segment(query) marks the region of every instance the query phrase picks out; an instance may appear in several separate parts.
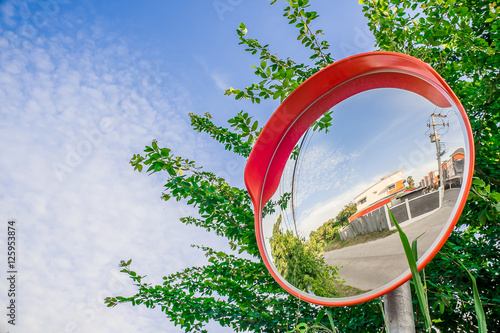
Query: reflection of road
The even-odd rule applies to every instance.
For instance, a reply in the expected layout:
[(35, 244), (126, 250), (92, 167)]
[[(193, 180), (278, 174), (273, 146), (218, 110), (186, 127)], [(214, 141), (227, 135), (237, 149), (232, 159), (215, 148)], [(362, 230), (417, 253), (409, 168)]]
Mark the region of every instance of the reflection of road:
[[(324, 253), (325, 262), (329, 265), (339, 267), (340, 278), (345, 280), (346, 284), (363, 290), (370, 290), (381, 286), (407, 271), (408, 265), (398, 232), (387, 237), (366, 243)], [(451, 189), (445, 191), (443, 206), (434, 213), (411, 224), (402, 227), (411, 243), (418, 235), (418, 252), (420, 257), (432, 245), (448, 219), (458, 196), (459, 189)]]

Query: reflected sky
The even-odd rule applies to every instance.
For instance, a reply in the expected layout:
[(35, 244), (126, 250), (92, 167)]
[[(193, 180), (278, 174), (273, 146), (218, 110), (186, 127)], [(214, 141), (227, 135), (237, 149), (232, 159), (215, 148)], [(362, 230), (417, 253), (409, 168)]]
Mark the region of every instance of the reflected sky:
[[(464, 139), (459, 120), (452, 108), (441, 109), (419, 95), (408, 91), (390, 88), (385, 88), (362, 92), (340, 103), (333, 108), (332, 125), (328, 134), (310, 131), (305, 139), (296, 166), (293, 160), (289, 161), (283, 175), (278, 193), (291, 192), (292, 177), (295, 171), (293, 210), (289, 209), (283, 217), (283, 227), (295, 231), (294, 219), (299, 236), (307, 239), (310, 232), (337, 215), (340, 210), (362, 192), (385, 176), (403, 168), (403, 177), (413, 176), (416, 187), (423, 176), (438, 168), (435, 143), (431, 143), (429, 138), (430, 128), (426, 125), (431, 123), (430, 115), (434, 113), (446, 115), (446, 118), (436, 118), (437, 123), (445, 122), (450, 126), (438, 127), (442, 145), (447, 150), (441, 158), (443, 162), (458, 148), (464, 148)], [(269, 235), (270, 230), (264, 226), (265, 236)]]

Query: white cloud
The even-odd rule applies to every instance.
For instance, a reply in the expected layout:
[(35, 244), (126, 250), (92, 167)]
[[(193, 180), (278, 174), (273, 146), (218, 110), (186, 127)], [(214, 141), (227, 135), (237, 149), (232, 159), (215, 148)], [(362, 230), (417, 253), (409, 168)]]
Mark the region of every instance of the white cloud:
[(205, 72), (211, 79), (214, 82), (218, 89), (224, 91), (230, 87), (228, 81), (229, 80), (228, 75), (219, 70), (214, 69), (209, 67), (206, 60), (203, 57), (199, 56), (194, 56), (195, 59), (198, 63), (203, 68)]
[(353, 201), (353, 198), (369, 186), (368, 183), (360, 183), (354, 187), (340, 194), (325, 201), (319, 202), (313, 207), (304, 212), (302, 212), (300, 224), (299, 228), (302, 235), (308, 239), (310, 232), (317, 229), (329, 220), (336, 217), (345, 205)]
[(223, 73), (213, 72), (211, 75), (211, 76), (213, 80), (216, 84), (219, 89), (224, 91), (229, 88), (229, 84), (227, 82), (227, 77), (222, 74)]
[(120, 259), (134, 258), (134, 268), (141, 274), (149, 273), (149, 282), (161, 282), (161, 276), (204, 261), (200, 252), (188, 247), (192, 242), (226, 246), (219, 238), (210, 237), (202, 230), (180, 225), (178, 218), (188, 212), (175, 203), (164, 204), (160, 199), (162, 177), (148, 177), (133, 171), (128, 162), (132, 154), (138, 152), (154, 138), (177, 149), (180, 153), (199, 150), (188, 140), (191, 129), (182, 114), (189, 97), (180, 86), (173, 85), (174, 93), (168, 87), (176, 78), (154, 78), (151, 73), (143, 70), (122, 41), (112, 42), (103, 32), (93, 36), (85, 29), (76, 40), (63, 35), (20, 42), (14, 34), (6, 35), (0, 41), (0, 120), (0, 149), (1, 219), (16, 218), (18, 231), (19, 311), (18, 332), (52, 331), (57, 332), (78, 328), (83, 332), (177, 332), (159, 311), (145, 311), (125, 305), (110, 310), (104, 307), (102, 298), (122, 293), (128, 296), (134, 292), (130, 281), (116, 273)]

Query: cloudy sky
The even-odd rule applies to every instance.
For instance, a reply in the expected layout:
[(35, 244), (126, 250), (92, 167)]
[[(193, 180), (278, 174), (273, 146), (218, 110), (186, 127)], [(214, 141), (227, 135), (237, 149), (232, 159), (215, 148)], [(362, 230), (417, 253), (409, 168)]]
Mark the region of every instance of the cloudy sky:
[[(269, 44), (279, 56), (305, 61), (308, 56), (296, 40), (296, 32), (282, 17), (283, 0), (272, 7), (267, 0), (146, 1), (0, 0), (0, 181), (0, 260), (7, 276), (7, 222), (14, 219), (16, 231), (16, 327), (6, 323), (7, 280), (2, 278), (0, 298), (5, 310), (0, 323), (0, 332), (182, 332), (165, 319), (161, 311), (123, 305), (110, 309), (103, 307), (104, 296), (129, 295), (135, 292), (129, 280), (117, 272), (119, 260), (132, 258), (135, 271), (148, 275), (148, 282), (159, 283), (162, 276), (190, 266), (206, 263), (202, 253), (188, 246), (193, 243), (227, 249), (225, 241), (196, 228), (182, 225), (177, 219), (192, 213), (189, 208), (160, 200), (163, 176), (147, 176), (133, 171), (127, 161), (153, 140), (223, 176), (233, 185), (243, 186), (244, 161), (223, 150), (219, 145), (190, 129), (188, 113), (211, 113), (219, 125), (243, 108), (264, 123), (277, 106), (274, 101), (255, 106), (223, 96), (223, 89), (231, 87), (240, 88), (254, 81), (251, 65), (259, 62), (238, 45), (235, 30), (240, 22), (246, 22), (249, 35)], [(322, 15), (315, 27), (325, 31), (336, 59), (371, 50), (372, 41), (357, 1), (316, 0), (312, 7)], [(230, 332), (214, 324), (209, 326), (209, 332)]]

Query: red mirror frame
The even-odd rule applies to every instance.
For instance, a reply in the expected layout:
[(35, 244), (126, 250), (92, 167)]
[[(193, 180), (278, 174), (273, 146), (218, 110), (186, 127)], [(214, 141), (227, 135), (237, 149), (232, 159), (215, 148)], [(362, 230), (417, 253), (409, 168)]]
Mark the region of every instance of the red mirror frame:
[(457, 210), (439, 242), (432, 251), (418, 266), (419, 271), (434, 257), (444, 244), (454, 228), (464, 207), (471, 184), (474, 165), (474, 145), (471, 127), (465, 110), (452, 90), (434, 69), (420, 60), (407, 55), (391, 52), (370, 52), (349, 57), (336, 62), (320, 71), (305, 81), (287, 97), (274, 113), (264, 127), (253, 148), (246, 165), (244, 176), (246, 186), (253, 202), (255, 214), (255, 229), (259, 248), (263, 261), (275, 280), (287, 291), (300, 299), (316, 304), (328, 306), (347, 306), (365, 302), (388, 293), (410, 279), (410, 273), (373, 293), (363, 294), (358, 297), (349, 297), (336, 299), (313, 297), (298, 292), (282, 279), (274, 270), (265, 253), (262, 231), (262, 209), (277, 189), (286, 163), (294, 147), (307, 129), (326, 112), (337, 104), (350, 97), (361, 92), (378, 88), (398, 88), (416, 93), (426, 98), (439, 107), (450, 107), (454, 104), (461, 116), (466, 134), (465, 150), (468, 161), (468, 168), (464, 171), (463, 190)]

